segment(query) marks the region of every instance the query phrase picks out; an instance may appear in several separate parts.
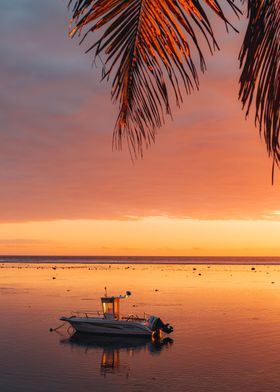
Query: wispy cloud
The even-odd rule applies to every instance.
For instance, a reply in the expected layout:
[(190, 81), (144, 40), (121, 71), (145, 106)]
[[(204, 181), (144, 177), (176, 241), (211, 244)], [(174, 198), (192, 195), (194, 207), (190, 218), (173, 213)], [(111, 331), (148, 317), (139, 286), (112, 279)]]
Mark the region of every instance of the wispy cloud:
[(44, 244), (53, 244), (56, 242), (47, 240), (28, 239), (0, 239), (0, 245), (30, 245), (39, 244), (37, 245)]

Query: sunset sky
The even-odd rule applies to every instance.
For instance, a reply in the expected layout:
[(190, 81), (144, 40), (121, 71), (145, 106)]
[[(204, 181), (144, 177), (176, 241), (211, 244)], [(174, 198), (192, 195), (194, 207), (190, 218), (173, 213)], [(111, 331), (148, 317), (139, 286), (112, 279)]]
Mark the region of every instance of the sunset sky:
[(0, 45), (0, 70), (1, 78), (0, 101), (1, 114), (0, 129), (0, 254), (147, 255), (280, 255), (280, 175), (276, 172), (275, 185), (271, 187), (271, 161), (267, 156), (264, 143), (254, 125), (253, 114), (246, 120), (237, 98), (239, 73), (238, 54), (241, 45), (245, 24), (234, 19), (241, 34), (225, 34), (223, 24), (214, 18), (214, 25), (222, 51), (212, 56), (206, 52), (208, 71), (200, 77), (201, 84), (200, 91), (185, 97), (183, 107), (173, 110), (174, 121), (167, 119), (164, 127), (158, 132), (156, 144), (144, 153), (144, 158), (132, 163), (126, 148), (122, 152), (112, 151), (111, 144), (117, 109), (110, 101), (110, 84), (100, 83), (101, 65), (91, 67), (92, 56), (83, 54), (88, 45), (78, 46), (78, 40), (70, 40), (67, 35), (69, 14), (66, 0), (5, 0), (1, 2)]

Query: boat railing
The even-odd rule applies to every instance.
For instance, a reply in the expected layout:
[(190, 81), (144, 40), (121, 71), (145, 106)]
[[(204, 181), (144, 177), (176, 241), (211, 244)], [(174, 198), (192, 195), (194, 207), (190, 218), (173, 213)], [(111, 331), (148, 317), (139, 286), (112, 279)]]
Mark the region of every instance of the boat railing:
[(147, 321), (147, 319), (148, 319), (146, 314), (144, 312), (144, 316), (142, 317), (137, 316), (139, 315), (130, 314), (126, 316), (124, 316), (120, 319), (127, 321), (142, 322)]
[(90, 317), (94, 317), (98, 316), (99, 317), (103, 316), (103, 312), (96, 310), (97, 311), (88, 310), (90, 311), (84, 310), (82, 311), (72, 311), (72, 315), (78, 317), (84, 317), (88, 318)]

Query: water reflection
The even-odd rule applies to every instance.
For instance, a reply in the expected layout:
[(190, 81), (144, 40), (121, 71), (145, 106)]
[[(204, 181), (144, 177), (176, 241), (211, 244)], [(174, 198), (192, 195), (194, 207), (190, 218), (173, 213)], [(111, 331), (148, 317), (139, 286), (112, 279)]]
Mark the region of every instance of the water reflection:
[[(191, 266), (139, 266), (127, 269), (123, 266), (112, 266), (110, 272), (103, 266), (92, 266), (91, 270), (65, 267), (54, 270), (50, 268), (0, 269), (0, 302), (1, 324), (0, 351), (0, 392), (90, 392), (171, 392), (175, 391), (218, 392), (280, 392), (280, 335), (279, 331), (280, 317), (280, 266), (257, 266), (253, 271), (251, 266)], [(58, 325), (59, 315), (84, 306), (84, 298), (93, 298), (88, 306), (95, 308), (99, 302), (98, 297), (106, 281), (112, 292), (117, 292), (129, 282), (132, 291), (137, 292), (137, 303), (129, 299), (124, 306), (124, 313), (130, 313), (142, 309), (149, 313), (159, 314), (176, 326), (174, 333), (174, 344), (140, 339), (98, 338), (88, 335), (80, 340), (80, 335), (69, 336), (65, 328), (49, 334), (49, 327)]]
[(153, 340), (149, 337), (142, 337), (104, 336), (87, 334), (76, 332), (67, 339), (61, 339), (60, 343), (64, 345), (68, 345), (74, 348), (80, 349), (87, 353), (90, 351), (98, 351), (103, 349), (100, 360), (100, 366), (101, 374), (105, 376), (108, 373), (121, 373), (125, 371), (127, 376), (129, 375), (128, 369), (129, 367), (122, 363), (122, 357), (131, 357), (136, 354), (141, 352), (145, 352), (151, 355), (158, 355), (172, 346), (173, 342), (172, 338), (166, 337), (161, 339)]

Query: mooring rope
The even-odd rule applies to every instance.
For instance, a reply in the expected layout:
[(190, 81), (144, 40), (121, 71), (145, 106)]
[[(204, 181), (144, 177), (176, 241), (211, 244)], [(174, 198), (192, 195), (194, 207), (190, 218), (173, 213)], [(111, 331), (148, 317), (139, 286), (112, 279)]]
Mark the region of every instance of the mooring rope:
[(67, 323), (65, 322), (63, 323), (57, 327), (55, 328), (50, 328), (49, 331), (51, 332), (56, 331), (62, 327)]

